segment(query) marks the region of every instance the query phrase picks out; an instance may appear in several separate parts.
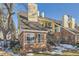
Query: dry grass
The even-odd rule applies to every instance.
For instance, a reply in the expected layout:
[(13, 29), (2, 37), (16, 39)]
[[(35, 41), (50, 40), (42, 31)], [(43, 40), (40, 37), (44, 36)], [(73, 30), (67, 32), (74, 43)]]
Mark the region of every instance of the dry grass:
[(34, 53), (34, 56), (51, 56), (51, 54), (45, 53)]
[[(34, 53), (34, 56), (79, 56), (79, 51), (63, 51), (63, 54), (61, 55), (52, 54), (52, 55), (48, 53)], [(4, 51), (0, 50), (0, 56), (13, 56), (11, 54)]]
[(56, 54), (43, 53), (34, 53), (34, 56), (79, 56), (79, 51), (63, 51), (62, 55)]
[(64, 51), (63, 54), (63, 56), (79, 56), (79, 51)]

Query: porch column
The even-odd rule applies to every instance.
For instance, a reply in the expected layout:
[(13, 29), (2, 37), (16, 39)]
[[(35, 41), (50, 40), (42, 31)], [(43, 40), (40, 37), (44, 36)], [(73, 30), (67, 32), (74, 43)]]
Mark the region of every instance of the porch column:
[(23, 50), (25, 51), (26, 50), (25, 47), (25, 41), (26, 37), (25, 39), (25, 33), (23, 33), (23, 40), (22, 38), (23, 42)]
[(55, 24), (53, 20), (52, 22), (52, 33), (56, 32), (55, 31)]
[(27, 42), (27, 33), (24, 33), (24, 37), (25, 37), (24, 42), (25, 44), (29, 44)]
[(77, 35), (75, 35), (75, 45), (77, 42)]
[(44, 23), (44, 28), (45, 26), (45, 21)]
[(39, 33), (35, 33), (35, 37), (34, 44), (34, 48), (38, 48), (38, 36), (37, 38), (38, 34)]
[(43, 43), (41, 47), (43, 48), (46, 47), (46, 38), (47, 34), (45, 33), (43, 33), (43, 40), (42, 38), (43, 42), (41, 43)]
[(35, 33), (35, 43), (38, 43), (38, 40), (37, 35), (39, 34)]

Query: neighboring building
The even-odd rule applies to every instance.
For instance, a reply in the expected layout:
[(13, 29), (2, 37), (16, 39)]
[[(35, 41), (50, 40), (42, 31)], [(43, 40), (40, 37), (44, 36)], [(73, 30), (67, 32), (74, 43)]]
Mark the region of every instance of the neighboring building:
[[(64, 16), (62, 23), (63, 24), (59, 23), (62, 24), (58, 27), (60, 27), (60, 32), (55, 32), (54, 35), (55, 35), (55, 39), (59, 39), (60, 42), (68, 44), (75, 44), (79, 43), (79, 30), (74, 26), (76, 26), (75, 23), (75, 19), (69, 16), (65, 15)], [(55, 27), (54, 23), (53, 22), (53, 27), (52, 28), (54, 33), (55, 30), (54, 31)]]
[(64, 15), (62, 21), (62, 25), (64, 28), (68, 28), (75, 29), (75, 20), (72, 16), (68, 15)]
[(62, 28), (61, 34), (62, 36), (62, 43), (71, 44), (75, 44), (79, 43), (79, 31), (76, 29), (68, 29)]

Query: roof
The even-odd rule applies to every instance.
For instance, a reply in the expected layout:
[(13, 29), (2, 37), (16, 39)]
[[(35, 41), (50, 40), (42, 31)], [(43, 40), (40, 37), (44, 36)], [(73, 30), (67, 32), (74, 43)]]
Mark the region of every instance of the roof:
[(44, 31), (34, 30), (24, 30), (21, 32), (33, 32), (31, 33), (36, 32), (37, 32), (40, 33), (38, 32), (43, 33), (41, 32), (45, 33), (48, 33), (48, 31)]
[(64, 28), (66, 30), (71, 33), (75, 35), (79, 35), (79, 31), (75, 28), (76, 29)]
[(28, 17), (27, 12), (21, 11), (17, 14), (19, 15), (27, 17), (27, 15)]
[(67, 29), (69, 30), (75, 33), (75, 34), (79, 34), (79, 31), (76, 29)]
[(21, 19), (20, 25), (21, 27), (21, 29), (33, 30), (37, 30), (46, 31), (48, 29), (46, 29), (38, 22), (32, 22), (28, 21), (27, 14), (23, 13), (20, 12), (19, 15)]
[(32, 30), (30, 29), (35, 30), (45, 30), (45, 31), (47, 30), (43, 27), (42, 26), (42, 25), (37, 22), (27, 22), (29, 21), (25, 22), (22, 21), (23, 24), (24, 22), (25, 26), (23, 26), (20, 28), (25, 29)]
[(54, 19), (51, 19), (51, 18), (39, 16), (39, 18), (46, 19), (48, 21), (52, 22), (52, 20), (54, 20), (54, 22), (60, 25), (62, 25), (62, 21)]

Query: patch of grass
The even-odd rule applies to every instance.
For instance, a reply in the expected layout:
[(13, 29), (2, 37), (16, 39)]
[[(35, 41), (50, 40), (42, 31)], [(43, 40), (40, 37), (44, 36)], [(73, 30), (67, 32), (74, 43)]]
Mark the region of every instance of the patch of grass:
[(64, 51), (63, 54), (63, 56), (79, 56), (79, 52), (68, 51)]
[(45, 53), (34, 53), (34, 56), (51, 56), (51, 54)]
[(34, 56), (79, 56), (79, 51), (63, 51), (62, 55), (56, 54), (43, 53), (34, 53)]

